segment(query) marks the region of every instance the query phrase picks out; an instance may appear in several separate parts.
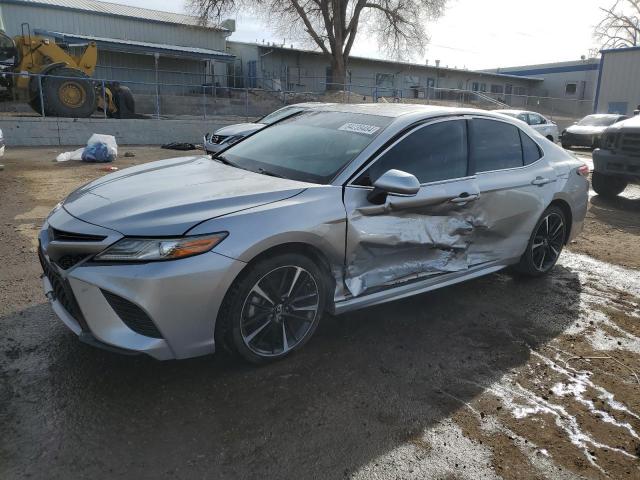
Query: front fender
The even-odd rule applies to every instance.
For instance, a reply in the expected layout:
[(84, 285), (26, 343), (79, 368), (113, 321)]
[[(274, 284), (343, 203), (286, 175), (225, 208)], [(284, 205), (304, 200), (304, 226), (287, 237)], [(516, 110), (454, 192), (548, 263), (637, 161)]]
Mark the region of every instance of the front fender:
[(342, 198), (342, 188), (337, 186), (318, 186), (309, 188), (300, 194), (291, 198), (223, 216), (201, 223), (189, 231), (189, 235), (205, 234), (223, 231), (229, 232), (229, 236), (215, 248), (215, 252), (247, 263), (268, 249), (290, 243), (304, 243), (319, 249), (326, 257), (332, 269), (342, 267), (344, 263), (346, 228), (346, 214)]

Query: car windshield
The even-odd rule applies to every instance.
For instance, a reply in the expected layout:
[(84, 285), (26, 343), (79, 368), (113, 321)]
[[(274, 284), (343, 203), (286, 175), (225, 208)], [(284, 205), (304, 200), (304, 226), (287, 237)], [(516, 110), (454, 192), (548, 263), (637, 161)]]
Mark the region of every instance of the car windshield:
[(322, 184), (328, 183), (369, 144), (392, 121), (388, 117), (363, 114), (312, 110), (286, 119), (270, 127), (264, 129), (228, 149), (218, 158), (237, 167), (269, 175), (279, 176), (296, 180)]
[(270, 125), (278, 121), (293, 115), (300, 112), (305, 109), (302, 107), (298, 107), (293, 106), (289, 107), (285, 107), (281, 109), (275, 111), (259, 119), (256, 123), (260, 123)]
[(579, 121), (577, 125), (584, 126), (609, 126), (613, 124), (619, 120), (619, 116), (598, 116), (592, 115), (594, 116), (588, 116)]

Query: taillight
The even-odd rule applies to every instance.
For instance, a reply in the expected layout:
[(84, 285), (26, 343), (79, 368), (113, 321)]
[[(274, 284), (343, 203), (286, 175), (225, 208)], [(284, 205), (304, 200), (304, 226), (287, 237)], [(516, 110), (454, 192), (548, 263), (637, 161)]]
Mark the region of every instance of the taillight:
[(588, 177), (590, 172), (589, 169), (589, 167), (585, 164), (584, 164), (578, 168), (577, 171), (578, 174), (584, 177)]

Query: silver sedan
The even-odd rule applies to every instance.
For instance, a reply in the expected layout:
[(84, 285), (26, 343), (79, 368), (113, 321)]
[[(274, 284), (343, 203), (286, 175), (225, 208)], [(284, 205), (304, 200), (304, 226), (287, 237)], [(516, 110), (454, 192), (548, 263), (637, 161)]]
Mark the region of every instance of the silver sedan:
[(310, 338), (325, 312), (336, 314), (402, 298), (485, 275), (510, 266), (524, 275), (539, 276), (552, 270), (564, 246), (581, 231), (587, 207), (588, 167), (517, 119), (479, 110), (392, 104), (363, 105), (319, 105), (259, 131), (213, 158), (204, 156), (170, 159), (127, 169), (105, 176), (75, 191), (50, 214), (39, 235), (44, 288), (57, 316), (85, 342), (124, 353), (142, 352), (158, 359), (178, 359), (213, 353), (219, 345), (257, 363), (278, 359), (302, 347)]

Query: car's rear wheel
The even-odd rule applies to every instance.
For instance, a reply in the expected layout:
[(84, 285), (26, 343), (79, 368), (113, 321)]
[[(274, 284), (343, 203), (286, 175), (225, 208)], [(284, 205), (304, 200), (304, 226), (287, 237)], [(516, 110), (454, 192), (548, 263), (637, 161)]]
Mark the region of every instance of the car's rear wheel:
[(227, 349), (238, 353), (247, 360), (253, 363), (264, 363), (282, 358), (299, 349), (308, 341), (315, 331), (324, 310), (327, 290), (323, 272), (313, 261), (301, 254), (282, 254), (256, 263), (234, 283), (226, 297), (216, 325), (216, 341), (225, 345)]
[(537, 223), (530, 238), (527, 249), (521, 258), (519, 263), (515, 267), (516, 271), (531, 276), (539, 276), (548, 273), (556, 264), (565, 243), (567, 228), (566, 220), (564, 212), (558, 207), (553, 205), (547, 208)]
[(606, 175), (598, 172), (593, 172), (592, 177), (592, 186), (596, 193), (606, 198), (613, 198), (625, 190), (628, 184), (627, 180), (624, 178)]

